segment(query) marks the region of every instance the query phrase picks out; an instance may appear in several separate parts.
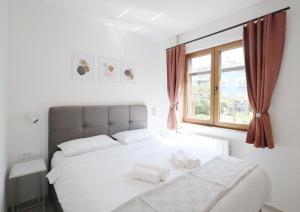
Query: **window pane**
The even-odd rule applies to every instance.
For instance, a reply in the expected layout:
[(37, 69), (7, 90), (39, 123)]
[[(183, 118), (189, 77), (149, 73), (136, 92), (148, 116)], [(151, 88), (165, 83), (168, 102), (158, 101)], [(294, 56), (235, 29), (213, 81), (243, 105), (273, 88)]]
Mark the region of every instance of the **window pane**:
[[(252, 117), (252, 110), (248, 100), (246, 82), (245, 71), (246, 70), (242, 69), (231, 71), (221, 70), (221, 75), (219, 93), (219, 115), (220, 113), (219, 120), (220, 122), (236, 124), (249, 124)], [(222, 85), (222, 80), (224, 85), (224, 81), (226, 82), (226, 86), (223, 86)]]
[(191, 59), (190, 64), (189, 72), (191, 73), (204, 72), (210, 71), (211, 67), (211, 56), (210, 54), (208, 55), (201, 56), (199, 57), (195, 57)]
[(224, 51), (221, 54), (221, 69), (225, 69), (230, 68), (244, 66), (244, 59), (243, 48), (241, 47), (237, 48), (235, 48), (230, 50)]
[(196, 119), (201, 120), (210, 120), (211, 116), (211, 55), (204, 55), (206, 56), (201, 56), (194, 58), (190, 59), (189, 70), (188, 84), (188, 88), (187, 99), (188, 97), (187, 106), (187, 112), (188, 118)]

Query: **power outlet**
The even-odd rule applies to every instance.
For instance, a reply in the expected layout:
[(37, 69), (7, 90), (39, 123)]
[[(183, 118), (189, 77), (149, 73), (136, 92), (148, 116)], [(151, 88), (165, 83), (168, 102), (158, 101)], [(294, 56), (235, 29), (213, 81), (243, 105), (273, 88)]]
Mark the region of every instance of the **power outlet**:
[(37, 149), (38, 150), (26, 151), (22, 152), (18, 154), (18, 158), (21, 160), (25, 160), (39, 157), (41, 156), (41, 150)]
[(152, 117), (153, 116), (157, 115), (156, 114), (156, 107), (151, 107), (150, 109)]

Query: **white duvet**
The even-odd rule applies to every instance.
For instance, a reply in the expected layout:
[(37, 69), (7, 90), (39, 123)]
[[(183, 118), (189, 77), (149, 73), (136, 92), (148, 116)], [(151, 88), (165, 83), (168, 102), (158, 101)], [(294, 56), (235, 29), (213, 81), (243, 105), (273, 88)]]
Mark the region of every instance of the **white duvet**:
[[(170, 175), (167, 180), (168, 181), (177, 177), (189, 170), (176, 168), (172, 163), (170, 159), (171, 153), (181, 149), (191, 152), (201, 159), (202, 163), (206, 163), (217, 155), (193, 146), (170, 146), (161, 144), (158, 140), (150, 139), (142, 142), (117, 146), (80, 155), (66, 158), (61, 156), (55, 157), (53, 162), (53, 168), (48, 175), (49, 182), (53, 183), (60, 203), (65, 212), (106, 212), (110, 211), (129, 200), (137, 195), (162, 184), (163, 182), (157, 185), (131, 179), (129, 174), (136, 161), (140, 160), (158, 163), (170, 167)], [(220, 200), (210, 211), (215, 212), (258, 212), (263, 202), (268, 200), (270, 192), (270, 185), (267, 177), (261, 169), (256, 168)]]

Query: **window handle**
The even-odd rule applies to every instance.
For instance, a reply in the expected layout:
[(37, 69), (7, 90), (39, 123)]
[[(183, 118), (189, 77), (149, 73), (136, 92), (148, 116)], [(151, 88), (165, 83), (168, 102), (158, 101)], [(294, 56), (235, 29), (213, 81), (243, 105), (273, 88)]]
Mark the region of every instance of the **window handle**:
[(218, 91), (218, 86), (215, 86), (214, 89), (214, 94), (215, 96)]

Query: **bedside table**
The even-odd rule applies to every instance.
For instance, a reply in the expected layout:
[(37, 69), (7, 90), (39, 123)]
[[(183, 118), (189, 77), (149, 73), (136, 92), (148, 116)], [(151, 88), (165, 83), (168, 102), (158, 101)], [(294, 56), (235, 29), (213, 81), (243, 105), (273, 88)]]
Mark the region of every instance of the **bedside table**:
[(45, 196), (44, 191), (45, 175), (47, 170), (46, 165), (44, 159), (38, 159), (29, 161), (23, 162), (21, 162), (15, 163), (12, 167), (9, 177), (10, 180), (14, 180), (14, 203), (12, 207), (12, 211), (15, 211), (15, 205), (18, 212), (20, 209), (19, 205), (20, 203), (19, 194), (20, 190), (19, 181), (21, 177), (34, 174), (40, 174), (41, 178), (41, 196), (38, 198), (39, 202), (31, 207), (33, 207), (41, 204), (44, 212), (45, 210)]
[(262, 210), (261, 208), (261, 212), (283, 212), (283, 210), (276, 208), (269, 203), (267, 202), (266, 201), (263, 205)]

